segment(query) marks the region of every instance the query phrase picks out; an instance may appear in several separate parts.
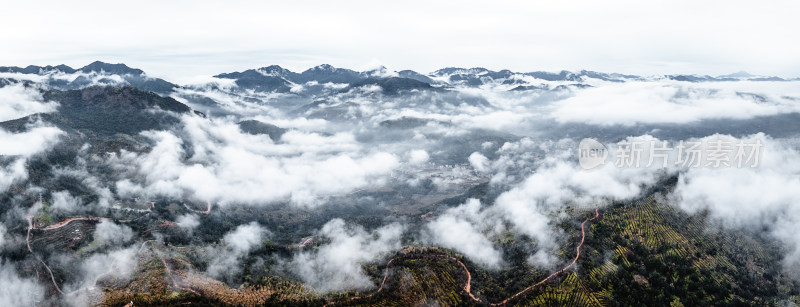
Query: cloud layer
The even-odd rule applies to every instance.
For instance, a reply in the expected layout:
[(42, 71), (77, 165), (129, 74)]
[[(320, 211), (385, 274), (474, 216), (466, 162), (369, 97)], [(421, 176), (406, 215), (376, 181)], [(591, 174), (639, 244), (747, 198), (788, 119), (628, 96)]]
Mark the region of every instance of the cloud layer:
[(20, 84), (16, 84), (0, 87), (0, 122), (19, 118), (36, 113), (46, 113), (55, 111), (59, 105), (54, 102), (44, 102), (42, 97), (36, 87), (27, 87)]
[(209, 202), (255, 204), (261, 204), (290, 198), (294, 203), (313, 206), (317, 196), (346, 192), (352, 189), (370, 184), (372, 180), (388, 175), (398, 164), (398, 159), (390, 153), (362, 151), (351, 135), (345, 133), (328, 136), (313, 133), (289, 132), (284, 135), (279, 143), (275, 143), (266, 135), (250, 135), (241, 132), (236, 125), (222, 121), (211, 121), (197, 117), (184, 117), (185, 125), (182, 132), (187, 137), (186, 141), (169, 132), (148, 132), (144, 134), (156, 143), (151, 152), (140, 155), (125, 151), (109, 162), (129, 172), (116, 185), (119, 194), (125, 197), (139, 195), (166, 196), (178, 198), (186, 197)]
[[(581, 123), (601, 125), (631, 125), (639, 123), (652, 124), (681, 124), (695, 122), (705, 119), (742, 119), (800, 111), (800, 107), (795, 100), (780, 97), (781, 94), (798, 94), (798, 92), (782, 82), (775, 84), (744, 82), (748, 84), (728, 84), (722, 83), (700, 84), (688, 84), (684, 82), (662, 81), (658, 82), (629, 82), (617, 84), (609, 84), (580, 91), (574, 96), (553, 104), (554, 109), (551, 116), (558, 121), (564, 123)], [(741, 92), (749, 88), (758, 91), (757, 94)]]
[(290, 263), (291, 270), (305, 282), (318, 291), (322, 292), (339, 291), (350, 289), (362, 289), (374, 286), (370, 279), (363, 273), (362, 265), (379, 260), (400, 248), (400, 237), (404, 229), (400, 224), (389, 224), (370, 232), (358, 225), (347, 225), (342, 219), (334, 219), (326, 223), (317, 234), (330, 240), (330, 243), (321, 245), (315, 252), (304, 251), (296, 254)]

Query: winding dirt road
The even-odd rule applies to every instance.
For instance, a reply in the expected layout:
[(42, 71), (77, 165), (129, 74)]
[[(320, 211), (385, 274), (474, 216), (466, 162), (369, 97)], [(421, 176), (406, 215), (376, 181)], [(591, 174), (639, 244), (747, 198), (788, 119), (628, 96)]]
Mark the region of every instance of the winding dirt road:
[[(504, 306), (510, 301), (522, 295), (543, 284), (567, 270), (575, 266), (581, 255), (581, 249), (585, 241), (586, 234), (585, 229), (587, 223), (600, 217), (599, 210), (595, 208), (595, 215), (585, 220), (581, 223), (581, 238), (580, 242), (576, 247), (576, 253), (575, 257), (569, 264), (554, 272), (542, 280), (497, 303), (489, 303), (490, 306)], [(108, 218), (100, 217), (80, 217), (70, 218), (55, 224), (50, 225), (42, 228), (35, 228), (32, 215), (27, 217), (28, 224), (27, 235), (26, 239), (29, 252), (33, 253), (30, 243), (30, 233), (32, 229), (36, 229), (49, 230), (61, 228), (73, 221), (82, 220), (102, 220)], [(463, 289), (474, 302), (483, 303), (481, 299), (472, 294), (471, 289), (471, 273), (463, 262), (452, 256), (442, 256), (459, 264), (466, 274), (467, 279)], [(395, 256), (387, 261), (383, 279), (378, 288), (374, 291), (366, 295), (353, 297), (346, 300), (346, 302), (369, 298), (377, 294), (382, 291), (389, 276), (391, 266), (396, 258)], [(151, 248), (160, 259), (165, 268), (165, 272), (167, 276), (172, 282), (173, 287), (199, 295), (199, 293), (190, 288), (183, 287), (174, 277), (171, 269), (159, 251), (155, 249), (151, 244)], [(51, 270), (39, 256), (34, 254), (37, 258), (47, 270), (55, 288), (59, 293), (64, 294), (58, 285)], [(186, 208), (192, 211), (203, 214), (210, 214), (212, 207), (209, 203), (206, 211), (193, 210), (184, 204)], [(330, 301), (325, 306), (343, 302)], [(141, 250), (149, 241), (145, 241), (140, 248)]]
[(35, 229), (48, 230), (57, 229), (65, 226), (74, 221), (92, 220), (94, 221), (107, 219), (111, 220), (109, 218), (101, 217), (72, 217), (74, 218), (69, 218), (62, 221), (58, 223), (46, 226), (42, 228), (33, 228)]
[[(64, 293), (60, 288), (58, 284), (55, 279), (54, 275), (49, 267), (38, 254), (34, 253), (30, 244), (30, 235), (31, 231), (34, 227), (33, 220), (34, 216), (27, 216), (28, 225), (27, 232), (26, 241), (27, 247), (30, 253), (34, 255), (34, 256), (45, 268), (48, 272), (52, 282), (55, 288), (59, 293), (63, 295)], [(37, 273), (38, 276), (38, 270)]]
[[(487, 303), (491, 306), (504, 306), (510, 301), (522, 295), (543, 284), (567, 270), (575, 266), (581, 255), (581, 249), (585, 241), (586, 234), (585, 229), (586, 223), (599, 218), (599, 209), (596, 208), (594, 216), (585, 220), (581, 224), (581, 238), (580, 242), (576, 247), (576, 256), (570, 263), (558, 270), (552, 273), (542, 280), (497, 303)], [(467, 275), (467, 279), (463, 289), (473, 301), (480, 303), (485, 302), (471, 293), (471, 273), (463, 262), (452, 256), (445, 256), (446, 258), (454, 261), (459, 264)], [(361, 296), (352, 297), (345, 301), (346, 302), (369, 298), (377, 294), (383, 290), (386, 281), (389, 275), (389, 268), (396, 258), (395, 256), (387, 262), (383, 280), (377, 289), (369, 294)], [(330, 301), (323, 306), (336, 304), (341, 302)]]
[(212, 209), (212, 205), (209, 203), (207, 203), (207, 208), (205, 211), (197, 210), (191, 208), (185, 203), (183, 204), (185, 208), (193, 212), (206, 215), (210, 215)]
[(30, 215), (26, 217), (28, 222), (27, 234), (26, 239), (27, 247), (30, 253), (33, 253), (33, 251), (30, 244), (30, 233), (34, 226), (33, 225), (32, 218), (33, 220), (34, 216)]
[(597, 208), (595, 211), (595, 216), (586, 220), (581, 223), (581, 239), (580, 243), (576, 247), (576, 255), (574, 259), (567, 265), (559, 270), (554, 272), (548, 276), (544, 279), (526, 288), (506, 299), (500, 302), (496, 303), (491, 303), (490, 306), (501, 306), (507, 304), (508, 302), (541, 285), (563, 272), (575, 266), (581, 254), (581, 248), (584, 243), (586, 234), (585, 233), (585, 224), (590, 221), (597, 219), (599, 216), (599, 211)]

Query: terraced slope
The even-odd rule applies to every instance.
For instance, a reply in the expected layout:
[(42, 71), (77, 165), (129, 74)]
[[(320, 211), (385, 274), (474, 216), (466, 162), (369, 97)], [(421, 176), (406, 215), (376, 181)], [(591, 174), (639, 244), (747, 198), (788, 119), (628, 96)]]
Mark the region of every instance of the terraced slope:
[(153, 241), (144, 242), (138, 252), (139, 262), (131, 278), (125, 282), (108, 283), (101, 285), (105, 293), (105, 299), (101, 305), (108, 306), (122, 306), (132, 302), (136, 305), (155, 305), (166, 306), (190, 304), (194, 306), (266, 306), (302, 305), (319, 306), (323, 301), (306, 286), (278, 278), (271, 279), (262, 285), (246, 286), (236, 289), (231, 288), (223, 283), (204, 276), (196, 271), (191, 262), (178, 248), (164, 246)]
[(605, 210), (602, 219), (592, 225), (586, 244), (586, 256), (579, 260), (577, 270), (531, 295), (518, 305), (531, 306), (572, 305), (577, 306), (622, 306), (685, 305), (702, 306), (717, 305), (721, 302), (727, 305), (779, 305), (785, 303), (775, 298), (796, 295), (787, 289), (797, 289), (797, 284), (780, 271), (779, 247), (763, 234), (716, 228), (704, 214), (691, 216), (674, 208), (656, 201), (657, 194), (632, 203), (618, 204)]

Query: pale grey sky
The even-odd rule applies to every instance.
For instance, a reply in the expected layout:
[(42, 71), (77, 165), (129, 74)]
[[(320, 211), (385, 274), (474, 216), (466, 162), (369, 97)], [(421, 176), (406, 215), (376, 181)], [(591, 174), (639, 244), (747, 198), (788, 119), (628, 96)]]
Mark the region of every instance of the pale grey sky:
[(276, 64), (298, 71), (323, 63), (362, 70), (379, 63), (396, 70), (411, 69), (426, 72), (447, 66), (505, 68), (517, 71), (580, 69), (641, 74), (692, 73), (717, 75), (742, 70), (756, 74), (800, 77), (800, 43), (798, 39), (800, 2), (790, 1), (434, 1), (282, 1), (273, 3), (257, 1), (151, 1), (112, 3), (108, 1), (82, 1), (77, 4), (64, 1), (5, 1), (3, 16), (0, 20), (0, 66), (63, 64), (79, 67), (95, 60), (124, 63), (144, 70), (152, 75), (180, 81), (193, 77)]

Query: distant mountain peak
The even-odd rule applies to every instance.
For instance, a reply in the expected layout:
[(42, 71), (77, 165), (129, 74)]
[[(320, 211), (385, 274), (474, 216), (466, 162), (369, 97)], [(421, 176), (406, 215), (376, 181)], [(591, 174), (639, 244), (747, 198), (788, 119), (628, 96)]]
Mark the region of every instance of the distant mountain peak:
[(46, 74), (56, 72), (70, 73), (74, 73), (76, 70), (66, 65), (62, 64), (61, 65), (53, 66), (50, 65), (44, 66), (29, 65), (24, 68), (12, 66), (8, 67), (0, 67), (0, 72), (7, 72), (29, 74)]
[(381, 66), (375, 67), (371, 69), (364, 71), (367, 72), (379, 72), (388, 71), (388, 68), (382, 65)]
[(427, 83), (432, 84), (437, 82), (429, 77), (412, 70), (403, 70), (398, 72), (398, 76), (402, 78), (407, 78), (416, 80)]
[(260, 68), (260, 70), (269, 71), (290, 71), (278, 65), (270, 65), (268, 66), (267, 66)]
[(734, 73), (726, 75), (721, 75), (717, 77), (719, 78), (748, 78), (753, 77), (755, 76), (745, 71), (739, 71)]
[(309, 69), (308, 71), (336, 71), (337, 69), (337, 68), (329, 64), (323, 64), (316, 66)]
[(316, 81), (322, 83), (328, 82), (339, 83), (351, 83), (364, 78), (358, 72), (344, 68), (337, 68), (327, 64), (321, 64), (323, 65), (316, 66), (305, 71), (300, 74), (297, 79), (298, 83), (310, 81)]
[(141, 75), (145, 73), (142, 70), (129, 67), (126, 65), (121, 63), (115, 64), (106, 63), (101, 61), (95, 61), (79, 69), (80, 71), (88, 73), (91, 72), (103, 72), (113, 74), (119, 74), (123, 75), (126, 74), (137, 75)]
[(442, 76), (456, 74), (479, 74), (489, 72), (489, 70), (481, 67), (468, 68), (452, 67), (447, 67), (435, 71), (431, 74), (435, 76)]
[(258, 72), (266, 76), (281, 77), (286, 77), (295, 74), (295, 73), (278, 65), (272, 65), (264, 67), (263, 67), (256, 70)]
[(384, 66), (380, 66), (363, 72), (366, 76), (367, 77), (376, 77), (380, 78), (397, 77), (398, 73), (390, 70)]

